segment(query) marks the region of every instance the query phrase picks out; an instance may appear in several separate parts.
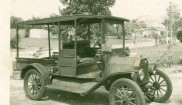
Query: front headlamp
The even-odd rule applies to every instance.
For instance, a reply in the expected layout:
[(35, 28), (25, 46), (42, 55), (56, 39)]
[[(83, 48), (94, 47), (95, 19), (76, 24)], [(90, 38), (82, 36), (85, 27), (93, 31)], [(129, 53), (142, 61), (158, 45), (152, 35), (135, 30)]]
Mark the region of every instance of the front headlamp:
[(139, 72), (139, 76), (140, 80), (143, 80), (144, 78), (144, 73), (143, 69), (140, 69)]
[(149, 72), (152, 74), (156, 74), (157, 70), (157, 69), (156, 65), (153, 65), (149, 66)]
[(156, 65), (154, 65), (152, 71), (153, 69), (152, 73), (155, 74), (156, 74)]

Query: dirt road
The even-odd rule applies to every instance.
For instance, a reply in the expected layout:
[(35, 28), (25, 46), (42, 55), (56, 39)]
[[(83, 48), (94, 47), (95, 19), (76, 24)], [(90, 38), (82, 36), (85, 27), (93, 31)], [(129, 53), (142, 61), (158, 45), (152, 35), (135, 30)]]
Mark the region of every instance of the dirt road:
[[(54, 105), (108, 105), (108, 92), (102, 87), (100, 88), (96, 91), (88, 96), (84, 97), (82, 97), (77, 94), (70, 93), (57, 90), (48, 90), (43, 100), (44, 101), (35, 101), (31, 100), (26, 97), (25, 98), (23, 87), (23, 80), (19, 80), (19, 72), (15, 72), (15, 75), (11, 78), (10, 91), (11, 92), (10, 97), (10, 104), (13, 105)], [(182, 66), (173, 66), (173, 67), (165, 69), (164, 71), (169, 75), (171, 79), (173, 84), (173, 92), (171, 97), (167, 102), (163, 103), (147, 102), (147, 105), (182, 105), (182, 84), (181, 86), (182, 78)]]
[(168, 68), (164, 70), (170, 78), (172, 82), (173, 87), (173, 91), (172, 95), (168, 101), (164, 103), (156, 103), (154, 102), (149, 105), (182, 105), (182, 65), (179, 66), (178, 64), (178, 66), (174, 66), (170, 68)]
[(88, 96), (84, 97), (82, 97), (77, 94), (70, 93), (57, 90), (47, 90), (46, 94), (43, 100), (44, 101), (35, 101), (31, 100), (26, 97), (25, 98), (23, 87), (23, 81), (21, 80), (11, 80), (11, 87), (10, 104), (13, 105), (109, 105), (108, 102), (108, 94), (106, 90), (102, 87), (93, 93)]

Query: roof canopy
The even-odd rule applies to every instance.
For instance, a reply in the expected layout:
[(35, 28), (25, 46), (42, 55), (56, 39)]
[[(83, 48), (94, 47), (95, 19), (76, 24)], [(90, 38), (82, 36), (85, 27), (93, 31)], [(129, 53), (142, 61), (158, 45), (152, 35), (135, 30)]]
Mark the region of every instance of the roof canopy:
[(54, 17), (41, 19), (33, 20), (25, 21), (17, 23), (19, 25), (23, 24), (28, 25), (52, 25), (56, 24), (57, 26), (58, 22), (61, 22), (59, 23), (65, 25), (69, 24), (67, 25), (72, 25), (74, 24), (74, 20), (78, 21), (77, 22), (82, 24), (97, 23), (101, 22), (101, 19), (103, 19), (107, 21), (110, 21), (116, 23), (121, 23), (125, 21), (129, 21), (128, 19), (117, 17), (112, 16), (98, 15), (69, 15), (71, 16), (66, 16)]

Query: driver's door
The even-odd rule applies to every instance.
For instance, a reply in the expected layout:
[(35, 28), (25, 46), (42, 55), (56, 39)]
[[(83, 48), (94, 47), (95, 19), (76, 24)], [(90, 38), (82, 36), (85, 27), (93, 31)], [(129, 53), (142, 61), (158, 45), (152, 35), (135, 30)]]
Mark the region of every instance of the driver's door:
[(74, 49), (62, 49), (61, 51), (60, 49), (59, 60), (59, 65), (58, 63), (59, 67), (59, 74), (62, 76), (66, 76), (75, 77), (76, 75), (76, 54)]

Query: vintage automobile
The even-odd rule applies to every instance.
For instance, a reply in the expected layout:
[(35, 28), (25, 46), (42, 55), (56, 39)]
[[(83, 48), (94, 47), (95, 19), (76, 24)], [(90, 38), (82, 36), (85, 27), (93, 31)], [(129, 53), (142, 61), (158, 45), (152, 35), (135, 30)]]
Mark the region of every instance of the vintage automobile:
[[(19, 50), (17, 46), (17, 57), (16, 59), (17, 69), (21, 71), (21, 79), (24, 79), (24, 87), (25, 93), (27, 97), (33, 100), (41, 100), (47, 88), (58, 89), (65, 91), (81, 94), (79, 95), (83, 96), (88, 95), (92, 92), (99, 88), (100, 86), (104, 86), (109, 92), (109, 105), (145, 105), (145, 96), (149, 98), (152, 101), (159, 102), (163, 102), (169, 99), (171, 95), (172, 91), (172, 84), (168, 76), (162, 71), (157, 68), (156, 64), (150, 64), (146, 58), (134, 55), (130, 52), (129, 48), (125, 46), (125, 22), (129, 21), (128, 19), (117, 17), (112, 16), (94, 15), (75, 15), (73, 16), (64, 16), (40, 19), (36, 20), (25, 21), (17, 23), (17, 40), (19, 40), (19, 35), (18, 31), (20, 26), (34, 25), (42, 25), (47, 26), (48, 32), (48, 39), (49, 53), (48, 57), (40, 58), (23, 58), (19, 56)], [(50, 26), (54, 25), (58, 27), (58, 52), (52, 52), (51, 48), (50, 37)], [(18, 41), (17, 44), (18, 47)]]

